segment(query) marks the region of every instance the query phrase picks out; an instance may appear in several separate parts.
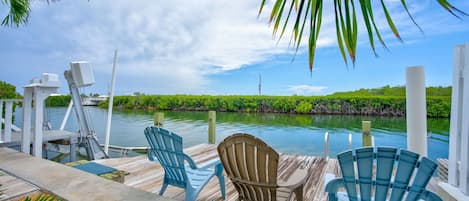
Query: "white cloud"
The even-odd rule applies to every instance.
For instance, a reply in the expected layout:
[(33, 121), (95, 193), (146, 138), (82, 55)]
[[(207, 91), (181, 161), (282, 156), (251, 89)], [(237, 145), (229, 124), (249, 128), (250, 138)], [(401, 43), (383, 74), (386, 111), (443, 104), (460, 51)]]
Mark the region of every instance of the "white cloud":
[[(34, 13), (31, 17), (40, 26), (48, 27), (44, 32), (37, 34), (35, 40), (40, 39), (46, 47), (59, 43), (64, 47), (55, 51), (50, 50), (48, 55), (52, 57), (88, 60), (94, 64), (95, 71), (103, 73), (110, 73), (109, 67), (114, 49), (119, 49), (119, 67), (118, 72), (123, 79), (137, 82), (142, 79), (152, 79), (149, 93), (158, 93), (162, 91), (150, 89), (163, 88), (174, 93), (196, 93), (206, 90), (209, 83), (206, 75), (240, 68), (267, 60), (273, 55), (294, 53), (288, 46), (288, 40), (282, 40), (278, 45), (272, 37), (272, 30), (267, 24), (268, 10), (258, 20), (257, 16), (259, 1), (232, 1), (228, 0), (216, 1), (209, 0), (189, 1), (182, 0), (151, 2), (144, 1), (105, 0), (85, 2), (58, 2), (49, 6), (39, 5), (33, 9)], [(334, 41), (321, 39), (323, 46)]]
[[(142, 91), (146, 93), (201, 93), (210, 90), (210, 82), (207, 75), (237, 69), (254, 64), (264, 62), (277, 55), (292, 54), (292, 50), (289, 46), (290, 32), (286, 32), (283, 40), (278, 45), (276, 39), (272, 39), (272, 29), (268, 25), (269, 7), (265, 9), (258, 20), (257, 15), (260, 1), (204, 0), (191, 1), (183, 0), (158, 1), (96, 0), (94, 1), (60, 1), (49, 5), (34, 1), (29, 25), (17, 32), (10, 31), (12, 39), (10, 46), (23, 54), (28, 52), (49, 61), (55, 61), (54, 65), (74, 60), (87, 60), (92, 63), (97, 74), (109, 75), (114, 48), (119, 50), (118, 81), (120, 92)], [(438, 12), (447, 18), (439, 18), (433, 22), (426, 22), (432, 18), (433, 12), (424, 12), (431, 0), (414, 2), (408, 4), (417, 20), (427, 25), (424, 29), (433, 31), (444, 25), (451, 16), (443, 11)], [(335, 34), (332, 1), (326, 1), (324, 7), (324, 16), (319, 43), (319, 47), (335, 46)], [(400, 0), (386, 1), (392, 13), (393, 18), (404, 35), (420, 35), (400, 6)], [(376, 12), (378, 23), (384, 27), (387, 23), (381, 12)], [(306, 51), (307, 40), (305, 36), (299, 53)], [(362, 31), (360, 36), (361, 44), (367, 41), (366, 32)], [(389, 30), (382, 32), (386, 39), (391, 37)]]
[(294, 85), (292, 86), (288, 86), (288, 88), (287, 90), (296, 95), (304, 95), (321, 94), (325, 89), (329, 88), (325, 86), (321, 86), (303, 85)]

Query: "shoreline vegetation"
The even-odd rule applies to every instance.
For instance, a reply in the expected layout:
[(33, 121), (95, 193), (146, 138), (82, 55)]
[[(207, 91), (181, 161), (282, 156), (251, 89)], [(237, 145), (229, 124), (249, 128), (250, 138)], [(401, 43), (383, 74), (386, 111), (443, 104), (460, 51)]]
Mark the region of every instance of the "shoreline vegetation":
[[(146, 95), (141, 93), (131, 96), (115, 96), (113, 107), (117, 109), (126, 110), (145, 110), (154, 111), (161, 110), (184, 111), (204, 111), (213, 110), (221, 112), (272, 113), (307, 114), (359, 115), (370, 116), (383, 116), (400, 117), (405, 116), (406, 105), (405, 92), (405, 87), (392, 87), (387, 86), (375, 89), (364, 89), (348, 92), (340, 92), (324, 96), (282, 96), (228, 95), (221, 96), (203, 95)], [(434, 118), (448, 118), (450, 115), (451, 103), (451, 87), (427, 87), (427, 117)], [(70, 100), (70, 96), (56, 96), (47, 98), (46, 106), (67, 106)], [(99, 106), (107, 109), (108, 101), (103, 101)]]

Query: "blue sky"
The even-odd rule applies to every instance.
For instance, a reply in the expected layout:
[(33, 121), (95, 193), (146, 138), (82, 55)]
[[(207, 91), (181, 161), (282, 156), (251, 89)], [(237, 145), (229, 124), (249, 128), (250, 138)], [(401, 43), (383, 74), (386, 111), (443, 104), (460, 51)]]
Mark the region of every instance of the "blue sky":
[[(385, 0), (404, 40), (401, 44), (389, 31), (381, 10), (377, 9), (378, 24), (389, 47), (389, 52), (377, 44), (378, 58), (373, 55), (364, 30), (359, 34), (358, 59), (355, 66), (346, 67), (338, 51), (330, 3), (326, 3), (324, 9), (325, 16), (316, 56), (314, 70), (310, 74), (304, 42), (293, 61), (294, 51), (288, 47), (289, 34), (279, 44), (272, 36), (267, 18), (269, 13), (265, 12), (257, 19), (258, 1), (203, 0), (197, 1), (178, 0), (166, 1), (84, 0), (80, 1), (60, 1), (49, 5), (40, 1), (33, 1), (29, 24), (18, 28), (0, 27), (0, 55), (1, 67), (0, 80), (16, 85), (18, 91), (33, 78), (40, 77), (42, 72), (58, 73), (61, 78), (62, 86), (59, 93), (68, 93), (62, 71), (69, 69), (69, 61), (88, 60), (94, 67), (96, 85), (83, 89), (84, 93), (107, 93), (111, 78), (113, 51), (118, 48), (118, 61), (116, 87), (116, 94), (125, 95), (140, 92), (147, 94), (171, 94), (252, 95), (257, 94), (258, 76), (262, 75), (263, 95), (323, 95), (341, 91), (405, 84), (405, 67), (423, 65), (426, 72), (426, 82), (428, 86), (451, 86), (454, 46), (469, 42), (469, 16), (459, 20), (440, 8), (435, 0), (420, 0), (408, 1), (412, 13), (425, 32), (424, 36), (412, 23), (396, 0)], [(464, 11), (469, 12), (469, 1), (451, 1)], [(8, 7), (0, 4), (0, 14), (4, 16)]]

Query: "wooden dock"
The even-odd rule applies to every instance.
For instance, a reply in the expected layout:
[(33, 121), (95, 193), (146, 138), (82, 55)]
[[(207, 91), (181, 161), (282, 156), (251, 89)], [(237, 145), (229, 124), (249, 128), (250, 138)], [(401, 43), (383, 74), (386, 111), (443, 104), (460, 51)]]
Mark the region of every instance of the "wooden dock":
[[(159, 191), (162, 184), (164, 171), (159, 164), (148, 160), (146, 155), (131, 157), (97, 160), (96, 162), (129, 172), (131, 174), (126, 176), (124, 184), (134, 188), (129, 188), (119, 184), (63, 165), (33, 157), (5, 148), (0, 148), (0, 172), (0, 181), (3, 185), (0, 189), (6, 190), (0, 200), (10, 200), (45, 189), (47, 193), (52, 192), (69, 200), (79, 200), (88, 192), (92, 192), (95, 197), (104, 196), (108, 200), (124, 200), (137, 197), (141, 200), (167, 200), (156, 195)], [(339, 176), (338, 160), (334, 159), (326, 159), (319, 157), (298, 155), (280, 154), (279, 173), (279, 179), (284, 180), (301, 165), (305, 164), (311, 174), (304, 188), (304, 198), (308, 201), (327, 201), (327, 196), (324, 192), (324, 176), (327, 172)], [(186, 153), (192, 156), (196, 163), (200, 164), (218, 157), (215, 145), (202, 144), (185, 149)], [(197, 200), (222, 200), (217, 178), (213, 178), (200, 194)], [(184, 190), (170, 186), (163, 196), (175, 200), (184, 200)], [(227, 200), (232, 201), (237, 200), (237, 193), (229, 179), (225, 177), (226, 184)], [(438, 178), (434, 177), (426, 188), (438, 193)], [(56, 185), (66, 183), (71, 180), (75, 181), (66, 185)], [(147, 192), (139, 192), (133, 187)], [(5, 174), (5, 172), (12, 173), (12, 175)]]
[(2, 195), (0, 192), (0, 201), (9, 200), (15, 200), (20, 198), (21, 197), (29, 195), (36, 193), (38, 193), (40, 189), (32, 184), (29, 183), (19, 178), (10, 175), (4, 172), (0, 171), (0, 184), (2, 184), (2, 186), (0, 186), (0, 191), (4, 192), (3, 193)]
[[(324, 174), (331, 173), (340, 176), (340, 172), (337, 159), (325, 159), (321, 157), (298, 155), (280, 154), (280, 161), (279, 165), (278, 178), (284, 180), (303, 163), (305, 163), (311, 174), (304, 188), (304, 200), (309, 201), (328, 201), (327, 196), (324, 192)], [(164, 171), (159, 164), (148, 160), (146, 155), (134, 157), (118, 158), (98, 160), (96, 162), (122, 170), (129, 172), (130, 174), (126, 176), (124, 184), (136, 188), (154, 193), (158, 193), (162, 184)], [(187, 148), (184, 151), (193, 158), (196, 163), (203, 163), (218, 157), (216, 149), (216, 145), (200, 144), (195, 146)], [(198, 200), (205, 201), (222, 200), (218, 182), (218, 180), (214, 177), (199, 195)], [(184, 200), (184, 190), (179, 188), (168, 186), (168, 188), (163, 196), (177, 200)], [(225, 176), (227, 201), (236, 201), (238, 196), (234, 187), (229, 178)], [(434, 177), (429, 184), (427, 188), (435, 192), (437, 192), (439, 178)]]
[[(339, 173), (337, 160), (333, 159), (326, 160), (321, 157), (281, 154), (279, 166), (279, 179), (286, 180), (290, 174), (304, 162), (311, 173), (304, 189), (305, 200), (312, 200), (316, 201), (327, 200), (327, 196), (324, 192), (324, 174), (331, 173), (338, 175)], [(138, 157), (119, 158), (99, 160), (96, 162), (122, 170), (129, 172), (131, 174), (126, 176), (124, 184), (130, 186), (143, 190), (155, 193), (158, 193), (162, 184), (164, 172), (161, 166), (157, 163), (149, 161), (146, 156), (136, 156)], [(215, 145), (201, 144), (185, 149), (185, 153), (193, 157), (194, 161), (199, 164), (218, 157)], [(198, 200), (222, 200), (217, 178), (213, 178), (199, 195)], [(163, 196), (177, 200), (184, 200), (184, 190), (179, 188), (169, 186)], [(225, 177), (227, 195), (226, 200), (231, 201), (237, 200), (237, 193), (229, 178)]]

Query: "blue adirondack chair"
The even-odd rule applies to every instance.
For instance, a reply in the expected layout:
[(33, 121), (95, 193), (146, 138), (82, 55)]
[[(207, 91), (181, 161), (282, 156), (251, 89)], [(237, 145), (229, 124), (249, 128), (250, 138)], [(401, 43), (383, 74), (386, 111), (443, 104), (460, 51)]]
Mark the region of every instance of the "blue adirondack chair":
[[(419, 161), (419, 154), (406, 150), (387, 147), (367, 147), (357, 149), (354, 151), (347, 151), (339, 154), (338, 157), (341, 172), (343, 177), (334, 179), (328, 182), (325, 189), (329, 196), (329, 201), (345, 200), (356, 201), (360, 200), (365, 201), (373, 200), (378, 201), (386, 200), (393, 201), (399, 201), (403, 200), (410, 201), (418, 200), (441, 201), (441, 198), (433, 192), (426, 190), (426, 186), (430, 180), (438, 165), (426, 157), (422, 157)], [(338, 192), (339, 188), (346, 188), (346, 193)], [(372, 176), (375, 168), (377, 176)], [(330, 179), (330, 175), (326, 175), (326, 180)], [(360, 196), (357, 192), (357, 186), (360, 191)], [(374, 200), (371, 193), (374, 192)], [(358, 173), (354, 173), (356, 169)]]
[(183, 138), (165, 129), (156, 127), (147, 127), (144, 132), (150, 147), (148, 151), (148, 158), (152, 161), (158, 160), (163, 168), (165, 172), (163, 184), (159, 193), (162, 196), (168, 185), (171, 185), (185, 189), (185, 201), (191, 201), (195, 200), (202, 189), (213, 176), (217, 176), (219, 181), (222, 196), (225, 200), (225, 185), (223, 173), (223, 166), (219, 160), (212, 161), (198, 167), (197, 166), (190, 156), (183, 153), (182, 139)]

